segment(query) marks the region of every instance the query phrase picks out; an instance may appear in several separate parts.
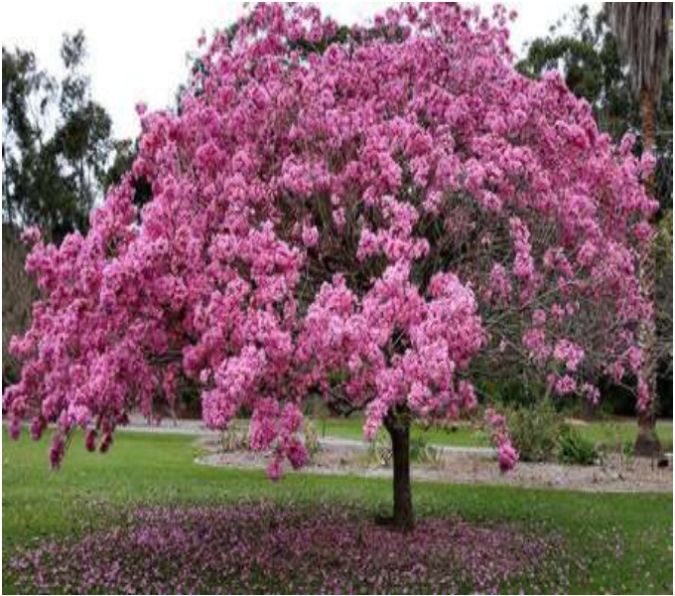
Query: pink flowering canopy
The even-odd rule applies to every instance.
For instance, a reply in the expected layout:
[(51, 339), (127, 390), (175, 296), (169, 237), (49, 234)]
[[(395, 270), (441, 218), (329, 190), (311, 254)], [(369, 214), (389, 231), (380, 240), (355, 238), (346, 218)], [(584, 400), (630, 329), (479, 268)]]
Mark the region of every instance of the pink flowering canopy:
[[(35, 245), (26, 263), (44, 295), (35, 305), (32, 327), (10, 347), (24, 361), (21, 380), (4, 394), (15, 435), (21, 418), (32, 417), (32, 434), (38, 438), (49, 422), (56, 423), (50, 458), (58, 466), (71, 430), (85, 428), (87, 448), (107, 450), (114, 430), (136, 408), (149, 417), (158, 398), (171, 402), (186, 385), (199, 389), (204, 423), (223, 430), (242, 407), (251, 410), (251, 447), (272, 452), (269, 473), (278, 477), (284, 460), (299, 468), (308, 458), (301, 437), (303, 399), (318, 393), (338, 412), (366, 409), (365, 436), (371, 439), (389, 412), (401, 408), (424, 420), (454, 418), (476, 407), (475, 377), (523, 361), (554, 393), (599, 398), (594, 382), (600, 375), (639, 375), (641, 354), (635, 342), (638, 325), (651, 317), (651, 305), (641, 296), (636, 271), (638, 246), (652, 235), (647, 220), (656, 207), (641, 183), (654, 165), (650, 155), (636, 161), (629, 137), (618, 148), (596, 127), (589, 104), (572, 96), (556, 72), (534, 82), (516, 73), (512, 64), (505, 9), (496, 7), (491, 19), (453, 4), (390, 8), (369, 27), (345, 31), (310, 6), (257, 5), (238, 23), (235, 32), (217, 34), (203, 56), (177, 113), (140, 111), (143, 131), (133, 170), (92, 215), (90, 233), (69, 235), (59, 247), (43, 244), (32, 230), (28, 235)], [(502, 416), (488, 411), (504, 469), (516, 463)], [(139, 211), (133, 205), (134, 180), (144, 178), (152, 188), (152, 200)], [(650, 398), (640, 380), (637, 403), (644, 408)]]

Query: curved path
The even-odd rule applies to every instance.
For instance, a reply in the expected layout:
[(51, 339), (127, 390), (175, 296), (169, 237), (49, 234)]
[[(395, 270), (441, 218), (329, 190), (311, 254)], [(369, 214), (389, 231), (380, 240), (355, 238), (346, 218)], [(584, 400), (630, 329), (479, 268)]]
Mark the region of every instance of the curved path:
[[(168, 419), (163, 420), (161, 424), (148, 424), (144, 418), (137, 416), (133, 416), (128, 425), (118, 427), (118, 430), (170, 434), (182, 434), (198, 436), (215, 437), (220, 436), (219, 432), (206, 428), (200, 420), (190, 420), (182, 419), (175, 421)], [(327, 436), (319, 438), (319, 443), (321, 447), (333, 450), (350, 451), (367, 451), (371, 444), (363, 440)], [(488, 457), (496, 455), (496, 450), (490, 447), (452, 446), (431, 444), (430, 447), (442, 454), (461, 454)]]

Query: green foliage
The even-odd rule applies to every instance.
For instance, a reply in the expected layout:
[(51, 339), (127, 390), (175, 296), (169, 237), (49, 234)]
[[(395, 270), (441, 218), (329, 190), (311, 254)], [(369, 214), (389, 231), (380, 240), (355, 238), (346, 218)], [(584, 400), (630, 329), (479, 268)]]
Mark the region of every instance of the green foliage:
[(555, 453), (557, 442), (563, 426), (563, 419), (555, 409), (550, 400), (546, 399), (533, 404), (528, 407), (520, 406), (507, 414), (509, 432), (514, 445), (519, 452), (521, 461), (532, 462), (538, 462), (549, 461)]
[(557, 441), (557, 458), (560, 463), (566, 464), (589, 465), (594, 464), (598, 457), (597, 451), (593, 442), (585, 438), (574, 428), (567, 426), (563, 426)]
[(526, 378), (526, 376), (512, 375), (511, 377), (500, 379), (497, 381), (489, 381), (478, 382), (480, 393), (489, 396), (491, 403), (498, 403), (505, 407), (510, 408), (528, 407), (534, 405), (541, 400), (542, 396), (546, 393), (545, 388), (542, 384)]
[(535, 39), (529, 44), (527, 56), (517, 66), (522, 73), (533, 78), (539, 78), (546, 70), (560, 69), (568, 86), (576, 95), (585, 99), (592, 105), (601, 127), (610, 132), (615, 139), (620, 138), (632, 124), (639, 124), (639, 106), (634, 100), (620, 59), (616, 40), (609, 29), (604, 12), (600, 11), (595, 18), (591, 18), (588, 6), (582, 6), (572, 13), (573, 24), (571, 34), (562, 33), (564, 22), (571, 17), (566, 17), (551, 28), (548, 36)]
[(635, 441), (631, 442), (626, 442), (622, 443), (621, 448), (621, 454), (625, 461), (631, 461), (634, 456), (635, 448)]
[(391, 467), (393, 455), (392, 449), (391, 440), (388, 434), (384, 432), (380, 432), (376, 436), (374, 440), (370, 442), (367, 457), (367, 461), (383, 467)]
[(105, 109), (90, 98), (90, 78), (83, 73), (86, 50), (84, 34), (80, 31), (73, 35), (64, 35), (61, 53), (66, 75), (59, 82), (39, 67), (33, 53), (17, 48), (13, 51), (2, 48), (3, 141), (3, 220), (21, 228), (27, 225), (38, 225), (47, 237), (58, 242), (68, 233), (75, 230), (87, 231), (89, 211), (104, 189), (109, 161), (115, 150), (111, 135), (111, 120)]
[[(415, 421), (411, 429), (411, 438), (422, 436), (431, 445), (441, 446), (445, 445), (460, 447), (486, 447), (491, 444), (486, 432), (479, 431), (467, 422), (459, 421), (447, 429), (435, 425), (425, 426)], [(623, 442), (633, 443), (637, 435), (637, 423), (634, 417), (611, 420), (595, 420), (578, 427), (579, 432), (595, 444), (615, 450)], [(322, 436), (359, 440), (363, 440), (363, 417), (353, 416), (348, 418), (324, 416), (314, 417), (315, 423), (319, 426)], [(659, 419), (656, 428), (660, 441), (666, 450), (671, 450), (673, 441), (673, 430), (672, 421)], [(381, 431), (381, 435), (386, 435), (386, 431)]]
[(345, 43), (351, 39), (350, 28), (344, 25), (339, 27), (333, 37), (319, 40), (321, 41), (312, 42), (305, 38), (298, 39), (298, 40), (291, 43), (291, 48), (298, 51), (304, 56), (313, 53), (323, 54), (330, 45), (336, 43)]

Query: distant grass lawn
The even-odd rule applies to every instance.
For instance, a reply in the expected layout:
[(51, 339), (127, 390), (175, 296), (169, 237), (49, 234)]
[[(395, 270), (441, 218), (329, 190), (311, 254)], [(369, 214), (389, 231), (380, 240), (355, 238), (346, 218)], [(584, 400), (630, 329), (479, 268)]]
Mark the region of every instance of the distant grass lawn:
[[(615, 446), (621, 443), (634, 443), (637, 433), (637, 425), (634, 419), (611, 419), (581, 424), (575, 427), (582, 435), (598, 445)], [(428, 442), (433, 444), (455, 446), (469, 446), (476, 447), (489, 445), (488, 437), (482, 432), (473, 428), (468, 423), (460, 423), (453, 429), (444, 429), (433, 427), (426, 429), (416, 425), (413, 430), (413, 437), (422, 437)], [(350, 418), (335, 418), (313, 419), (319, 436), (359, 439), (363, 439), (363, 419), (357, 416)], [(672, 420), (659, 420), (656, 425), (657, 433), (665, 450), (672, 451), (673, 437), (673, 425)]]
[[(33, 544), (47, 536), (73, 537), (90, 526), (104, 523), (88, 505), (103, 501), (120, 509), (140, 503), (224, 503), (253, 498), (307, 504), (322, 502), (362, 508), (365, 516), (390, 509), (391, 489), (389, 480), (350, 477), (318, 476), (289, 472), (278, 484), (268, 481), (263, 472), (203, 467), (193, 463), (195, 448), (189, 436), (119, 433), (109, 455), (88, 454), (77, 436), (59, 473), (51, 473), (47, 465), (47, 441), (33, 443), (24, 435), (19, 442), (10, 442), (3, 428), (3, 561), (7, 562), (15, 548)], [(415, 482), (414, 499), (418, 516), (457, 516), (476, 523), (502, 522), (562, 535), (569, 554), (585, 565), (577, 569), (573, 565), (570, 580), (572, 593), (669, 593), (672, 580), (672, 495), (642, 494), (595, 494), (483, 486), (447, 485)], [(3, 592), (13, 592), (11, 580), (3, 573)]]

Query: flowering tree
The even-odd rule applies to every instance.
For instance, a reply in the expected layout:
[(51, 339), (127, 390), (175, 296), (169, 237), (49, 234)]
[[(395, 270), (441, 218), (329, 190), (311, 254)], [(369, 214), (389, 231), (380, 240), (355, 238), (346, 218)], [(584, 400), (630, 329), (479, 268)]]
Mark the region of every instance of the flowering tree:
[[(335, 412), (366, 411), (365, 436), (370, 439), (382, 425), (392, 437), (394, 461), (394, 524), (404, 529), (413, 525), (407, 446), (411, 419), (454, 418), (477, 407), (472, 378), (520, 360), (556, 393), (599, 398), (592, 381), (599, 372), (640, 375), (640, 352), (634, 339), (639, 322), (651, 316), (651, 305), (641, 297), (635, 272), (636, 246), (653, 234), (645, 220), (656, 207), (641, 185), (654, 160), (632, 158), (630, 137), (617, 148), (596, 127), (588, 103), (575, 99), (555, 73), (536, 83), (521, 76), (512, 67), (505, 10), (496, 7), (491, 20), (452, 4), (390, 9), (368, 29), (352, 28), (347, 35), (312, 6), (258, 5), (239, 22), (234, 33), (216, 35), (202, 59), (178, 113), (147, 113), (140, 105), (143, 131), (133, 169), (92, 216), (89, 235), (69, 235), (60, 247), (42, 244), (34, 230), (26, 235), (36, 244), (27, 262), (45, 297), (35, 305), (32, 328), (11, 347), (24, 362), (21, 381), (4, 394), (15, 435), (21, 418), (32, 416), (32, 435), (39, 437), (49, 421), (57, 424), (51, 448), (52, 465), (60, 464), (70, 432), (84, 427), (88, 449), (108, 450), (115, 427), (136, 407), (148, 416), (158, 395), (171, 402), (182, 382), (200, 387), (203, 419), (209, 427), (223, 430), (243, 406), (251, 409), (250, 446), (271, 453), (269, 475), (279, 477), (284, 459), (299, 469), (308, 458), (300, 436), (303, 399), (318, 392)], [(517, 461), (502, 417), (488, 409), (503, 469)], [(133, 206), (133, 181), (147, 179), (154, 198), (138, 212)], [(640, 380), (639, 406), (650, 400)]]

